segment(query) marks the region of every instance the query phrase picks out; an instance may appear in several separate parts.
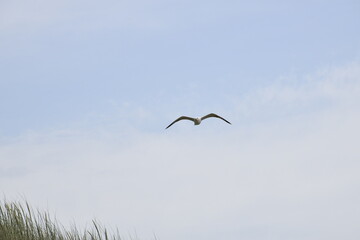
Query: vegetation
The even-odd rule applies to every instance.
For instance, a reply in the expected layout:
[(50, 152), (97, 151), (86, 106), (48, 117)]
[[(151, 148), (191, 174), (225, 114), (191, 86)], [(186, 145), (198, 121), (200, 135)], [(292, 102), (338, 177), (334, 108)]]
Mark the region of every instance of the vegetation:
[(92, 227), (81, 232), (74, 226), (71, 230), (67, 230), (55, 220), (50, 218), (49, 214), (45, 212), (35, 211), (32, 210), (28, 203), (21, 204), (20, 202), (0, 202), (0, 240), (119, 240), (121, 239), (118, 233), (116, 234), (109, 235), (107, 230), (94, 220)]

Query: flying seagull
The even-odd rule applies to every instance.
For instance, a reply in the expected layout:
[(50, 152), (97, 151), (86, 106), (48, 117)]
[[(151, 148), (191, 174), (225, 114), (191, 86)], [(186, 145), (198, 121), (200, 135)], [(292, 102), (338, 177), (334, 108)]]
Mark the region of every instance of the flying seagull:
[(231, 124), (230, 122), (223, 118), (213, 113), (211, 113), (209, 114), (204, 116), (200, 118), (194, 118), (186, 116), (182, 116), (178, 118), (174, 121), (168, 126), (167, 125), (166, 129), (173, 125), (175, 123), (181, 120), (190, 120), (194, 122), (194, 125), (198, 125), (200, 124), (202, 120), (212, 117), (213, 117), (221, 119), (229, 124)]

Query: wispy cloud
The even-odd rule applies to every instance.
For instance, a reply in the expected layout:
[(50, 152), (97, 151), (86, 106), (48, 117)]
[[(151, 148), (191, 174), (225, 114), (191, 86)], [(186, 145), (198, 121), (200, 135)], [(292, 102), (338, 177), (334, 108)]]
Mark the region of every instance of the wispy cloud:
[(42, 31), (51, 29), (59, 31), (63, 30), (68, 31), (79, 31), (80, 28), (84, 34), (88, 31), (112, 29), (116, 28), (121, 29), (133, 28), (138, 29), (145, 29), (149, 28), (156, 29), (160, 23), (155, 16), (151, 15), (151, 4), (145, 1), (138, 2), (135, 4), (130, 1), (108, 1), (101, 3), (94, 1), (79, 1), (75, 2), (71, 1), (52, 2), (40, 0), (31, 2), (19, 0), (13, 1), (6, 1), (1, 4), (0, 14), (1, 18), (0, 25), (0, 30), (8, 32), (31, 32)]
[(140, 29), (144, 30), (148, 29), (155, 30), (167, 29), (175, 27), (190, 27), (210, 23), (214, 24), (237, 15), (264, 14), (265, 12), (280, 11), (285, 11), (284, 6), (280, 7), (266, 2), (248, 3), (239, 3), (235, 1), (220, 4), (216, 2), (201, 1), (197, 2), (189, 1), (166, 1), (162, 0), (150, 1), (117, 1), (111, 0), (100, 2), (91, 0), (89, 1), (80, 0), (75, 2), (66, 0), (59, 2), (51, 2), (43, 0), (39, 0), (30, 2), (23, 0), (15, 0), (0, 2), (0, 29), (7, 32), (36, 31), (52, 28), (71, 30), (93, 31), (115, 29)]
[(312, 111), (314, 115), (319, 111), (323, 111), (330, 109), (342, 107), (359, 105), (360, 101), (359, 97), (360, 89), (360, 83), (359, 79), (360, 73), (360, 66), (357, 61), (342, 67), (332, 67), (324, 68), (313, 74), (301, 76), (293, 75), (280, 77), (270, 85), (266, 85), (241, 97), (234, 100), (235, 104), (239, 103), (237, 112), (246, 116), (252, 119), (254, 117), (261, 120), (265, 117), (269, 117), (277, 119), (295, 115), (310, 114)]

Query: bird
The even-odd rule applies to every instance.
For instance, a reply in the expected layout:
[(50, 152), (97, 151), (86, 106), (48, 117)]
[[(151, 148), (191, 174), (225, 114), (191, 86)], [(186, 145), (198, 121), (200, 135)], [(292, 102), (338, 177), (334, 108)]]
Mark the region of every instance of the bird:
[(214, 113), (210, 113), (200, 118), (194, 118), (186, 116), (182, 116), (178, 118), (174, 121), (168, 126), (165, 128), (167, 129), (175, 123), (181, 120), (189, 120), (194, 122), (194, 125), (198, 125), (200, 124), (202, 120), (212, 117), (218, 118), (221, 119), (229, 124), (231, 124), (230, 122), (218, 115)]

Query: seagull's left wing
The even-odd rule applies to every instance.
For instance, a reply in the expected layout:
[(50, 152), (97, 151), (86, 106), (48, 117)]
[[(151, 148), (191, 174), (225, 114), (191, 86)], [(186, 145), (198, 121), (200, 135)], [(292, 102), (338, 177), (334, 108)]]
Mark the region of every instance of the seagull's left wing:
[(213, 117), (221, 119), (229, 124), (232, 124), (230, 122), (223, 118), (213, 113), (211, 113), (209, 114), (202, 117), (201, 116), (201, 120), (203, 120), (207, 118)]
[(187, 120), (194, 121), (194, 118), (189, 117), (185, 116), (182, 116), (180, 117), (174, 121), (168, 126), (167, 125), (166, 129), (173, 125), (175, 123), (181, 120)]

